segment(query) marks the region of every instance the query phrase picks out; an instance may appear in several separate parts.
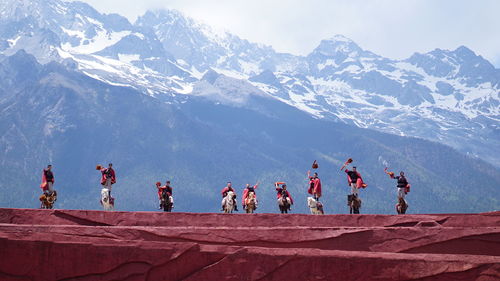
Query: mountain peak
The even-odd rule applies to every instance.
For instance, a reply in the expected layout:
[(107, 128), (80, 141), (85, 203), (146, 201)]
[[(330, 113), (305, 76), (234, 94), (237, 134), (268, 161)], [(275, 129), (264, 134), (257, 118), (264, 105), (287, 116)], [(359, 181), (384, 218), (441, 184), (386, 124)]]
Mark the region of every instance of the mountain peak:
[(337, 34), (332, 37), (324, 40), (323, 41), (340, 42), (351, 43), (355, 43), (350, 38), (344, 37), (346, 36), (339, 34)]
[(459, 56), (462, 57), (475, 57), (477, 56), (472, 50), (465, 46), (462, 45), (453, 51), (453, 52)]
[(355, 57), (360, 55), (363, 51), (355, 42), (348, 38), (342, 35), (336, 35), (330, 38), (322, 40), (317, 48), (313, 50), (313, 53), (319, 54), (323, 56), (330, 57), (341, 55), (342, 56)]

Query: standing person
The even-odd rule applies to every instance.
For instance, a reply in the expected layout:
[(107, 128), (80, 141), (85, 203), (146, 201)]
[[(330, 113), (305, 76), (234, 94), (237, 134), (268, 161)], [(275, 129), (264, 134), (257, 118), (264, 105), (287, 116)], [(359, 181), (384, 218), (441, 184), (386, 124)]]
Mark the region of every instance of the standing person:
[(108, 168), (101, 168), (100, 170), (102, 175), (101, 180), (101, 185), (103, 185), (103, 188), (107, 188), (109, 190), (109, 194), (111, 197), (110, 192), (111, 194), (112, 185), (116, 183), (116, 175), (114, 170), (112, 167), (112, 163), (108, 163)]
[(42, 182), (40, 186), (41, 189), (42, 187), (43, 192), (48, 195), (53, 193), (55, 191), (53, 187), (55, 181), (53, 172), (52, 171), (52, 165), (49, 164), (46, 169), (43, 169), (42, 176)]
[(321, 181), (318, 176), (318, 173), (316, 172), (312, 175), (314, 176), (310, 176), (310, 170), (309, 172), (308, 170), (307, 175), (309, 179), (309, 184), (308, 193), (312, 195), (315, 200), (318, 201), (322, 194), (322, 190)]
[(387, 172), (387, 168), (385, 168), (386, 173), (393, 179), (396, 179), (397, 181), (397, 190), (398, 188), (397, 195), (398, 199), (405, 199), (405, 196), (409, 190), (409, 184), (405, 176), (403, 171), (400, 171), (400, 175), (398, 176), (394, 176), (394, 173), (390, 172)]
[(358, 196), (358, 194), (359, 188), (363, 188), (366, 187), (366, 186), (363, 181), (360, 173), (358, 172), (356, 167), (353, 167), (353, 170), (346, 169), (345, 172), (346, 174), (347, 172), (348, 184), (351, 188), (351, 194), (354, 195)]
[(245, 209), (246, 206), (245, 201), (246, 200), (249, 193), (252, 192), (254, 193), (256, 205), (255, 203), (255, 210), (257, 207), (257, 196), (255, 190), (258, 188), (259, 184), (260, 183), (257, 183), (253, 186), (249, 185), (251, 184), (246, 184), (246, 186), (243, 191), (242, 202), (243, 209)]
[[(226, 186), (226, 187), (223, 188), (221, 192), (223, 200), (226, 196), (227, 196), (227, 192), (232, 191), (235, 195), (236, 198), (236, 193), (232, 187), (232, 183), (229, 181)], [(237, 204), (235, 198), (233, 198), (233, 200), (235, 211), (238, 211), (237, 206)], [(224, 206), (222, 202), (222, 210), (223, 212), (224, 210)], [(223, 202), (225, 201), (221, 201)]]

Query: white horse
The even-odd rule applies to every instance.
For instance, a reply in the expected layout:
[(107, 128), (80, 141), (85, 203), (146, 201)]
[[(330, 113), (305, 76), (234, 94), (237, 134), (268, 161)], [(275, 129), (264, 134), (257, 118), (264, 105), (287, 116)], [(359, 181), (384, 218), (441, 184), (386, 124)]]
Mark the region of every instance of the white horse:
[(312, 197), (309, 197), (307, 198), (308, 206), (310, 209), (311, 214), (316, 214), (314, 215), (320, 214), (324, 214), (323, 207), (321, 203), (316, 200)]
[(235, 195), (233, 191), (228, 191), (226, 196), (222, 199), (222, 206), (224, 206), (224, 213), (231, 213), (234, 211), (235, 207), (235, 201), (233, 200), (234, 196)]
[(105, 188), (102, 188), (101, 193), (101, 204), (103, 207), (105, 211), (110, 211), (114, 210), (114, 198), (110, 196), (110, 192), (109, 189)]

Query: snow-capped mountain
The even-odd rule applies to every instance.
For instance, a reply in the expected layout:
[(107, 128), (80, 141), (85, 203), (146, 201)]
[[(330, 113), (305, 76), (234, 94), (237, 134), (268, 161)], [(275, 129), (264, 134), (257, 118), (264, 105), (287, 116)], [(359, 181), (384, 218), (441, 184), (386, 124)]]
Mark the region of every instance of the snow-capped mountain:
[(464, 46), (452, 51), (439, 49), (423, 54), (416, 54), (405, 60), (392, 60), (362, 49), (352, 40), (339, 35), (323, 41), (307, 57), (278, 53), (269, 46), (253, 43), (226, 32), (217, 32), (209, 27), (172, 10), (152, 11), (145, 14), (132, 24), (121, 16), (101, 14), (88, 5), (80, 2), (66, 2), (58, 0), (8, 0), (0, 3), (0, 54), (9, 56), (22, 49), (35, 56), (39, 62), (59, 61), (89, 76), (110, 84), (129, 86), (147, 94), (169, 102), (191, 95), (211, 96), (220, 101), (245, 106), (248, 94), (269, 96), (319, 118), (402, 135), (419, 137), (443, 143), (500, 166), (500, 70)]

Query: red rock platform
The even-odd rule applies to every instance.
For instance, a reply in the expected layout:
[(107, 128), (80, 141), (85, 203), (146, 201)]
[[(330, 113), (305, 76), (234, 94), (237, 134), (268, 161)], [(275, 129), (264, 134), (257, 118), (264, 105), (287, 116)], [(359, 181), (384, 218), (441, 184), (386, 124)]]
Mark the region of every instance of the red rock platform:
[(251, 280), (468, 280), (500, 280), (500, 212), (481, 214), (398, 215), (327, 215), (323, 216), (263, 214), (218, 214), (142, 212), (115, 212), (63, 210), (0, 209), (0, 280)]

